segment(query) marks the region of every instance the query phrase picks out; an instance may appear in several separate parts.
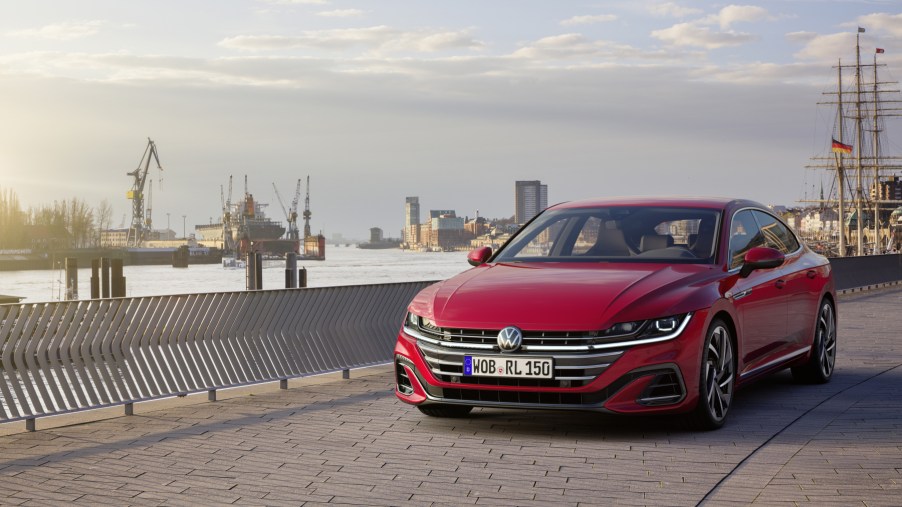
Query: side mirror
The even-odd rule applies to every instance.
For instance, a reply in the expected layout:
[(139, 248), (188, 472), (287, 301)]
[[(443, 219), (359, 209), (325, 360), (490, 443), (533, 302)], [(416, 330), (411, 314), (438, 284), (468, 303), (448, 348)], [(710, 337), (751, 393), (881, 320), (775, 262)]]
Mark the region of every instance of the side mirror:
[(740, 270), (740, 277), (745, 278), (749, 276), (753, 271), (760, 269), (772, 269), (780, 266), (785, 262), (785, 257), (783, 253), (775, 249), (767, 247), (756, 247), (751, 249), (745, 254), (743, 263)]
[(492, 253), (492, 248), (484, 246), (470, 251), (467, 257), (468, 263), (473, 266), (478, 266), (483, 264), (491, 257)]

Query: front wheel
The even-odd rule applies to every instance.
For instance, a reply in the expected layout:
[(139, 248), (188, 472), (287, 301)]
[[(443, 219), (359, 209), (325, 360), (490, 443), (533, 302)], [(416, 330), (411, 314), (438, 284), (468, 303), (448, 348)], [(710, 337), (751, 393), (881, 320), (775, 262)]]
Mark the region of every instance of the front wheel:
[(431, 404), (427, 405), (416, 406), (420, 412), (431, 417), (454, 418), (466, 417), (471, 411), (473, 407), (462, 405), (440, 404)]
[(735, 378), (735, 364), (731, 332), (725, 323), (718, 319), (712, 323), (707, 334), (701, 360), (701, 366), (698, 404), (693, 412), (688, 415), (690, 426), (700, 430), (713, 430), (722, 427), (726, 419), (733, 397)]
[(791, 369), (794, 378), (800, 382), (817, 384), (826, 383), (831, 379), (835, 364), (837, 340), (835, 310), (830, 301), (824, 300), (821, 305), (819, 313), (809, 361), (803, 365)]

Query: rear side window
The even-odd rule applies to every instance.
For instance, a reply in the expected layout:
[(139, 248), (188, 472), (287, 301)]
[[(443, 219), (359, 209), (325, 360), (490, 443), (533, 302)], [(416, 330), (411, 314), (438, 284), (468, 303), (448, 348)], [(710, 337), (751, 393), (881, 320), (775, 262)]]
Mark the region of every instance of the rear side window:
[(789, 254), (798, 250), (800, 245), (792, 232), (787, 227), (774, 217), (766, 213), (755, 210), (753, 213), (756, 219), (765, 240), (765, 246), (778, 250), (785, 254)]
[(751, 210), (742, 210), (734, 215), (730, 228), (730, 269), (736, 268), (742, 265), (745, 255), (751, 248), (765, 246), (765, 241), (756, 221), (753, 216)]

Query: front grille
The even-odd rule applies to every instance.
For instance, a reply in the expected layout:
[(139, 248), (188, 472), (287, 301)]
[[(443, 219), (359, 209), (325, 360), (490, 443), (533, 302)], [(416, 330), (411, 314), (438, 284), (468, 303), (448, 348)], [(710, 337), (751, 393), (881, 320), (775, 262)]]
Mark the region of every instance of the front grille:
[[(586, 342), (586, 337), (578, 338), (576, 333), (544, 333), (538, 332), (524, 333), (524, 346), (516, 353), (501, 353), (497, 345), (497, 331), (481, 330), (477, 331), (469, 330), (446, 334), (444, 330), (428, 329), (420, 325), (419, 329), (405, 329), (409, 334), (417, 339), (417, 344), (432, 373), (439, 379), (445, 382), (470, 385), (557, 388), (580, 387), (592, 381), (623, 354), (625, 350), (587, 351), (582, 349)], [(464, 357), (473, 355), (494, 356), (501, 358), (522, 357), (551, 357), (554, 361), (554, 370), (552, 379), (535, 379), (463, 376)], [(555, 343), (553, 352), (528, 350), (528, 344), (540, 345)]]

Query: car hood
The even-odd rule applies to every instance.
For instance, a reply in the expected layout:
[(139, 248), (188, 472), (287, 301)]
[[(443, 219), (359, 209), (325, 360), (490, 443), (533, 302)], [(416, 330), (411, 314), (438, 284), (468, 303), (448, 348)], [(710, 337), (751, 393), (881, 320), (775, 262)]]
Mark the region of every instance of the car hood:
[(711, 289), (719, 273), (712, 265), (676, 265), (633, 263), (604, 264), (536, 263), (499, 264), (482, 265), (423, 290), (410, 305), (410, 311), (431, 319), (440, 327), (475, 329), (498, 329), (511, 325), (527, 330), (597, 330), (620, 322), (668, 316), (710, 306), (716, 296)]

